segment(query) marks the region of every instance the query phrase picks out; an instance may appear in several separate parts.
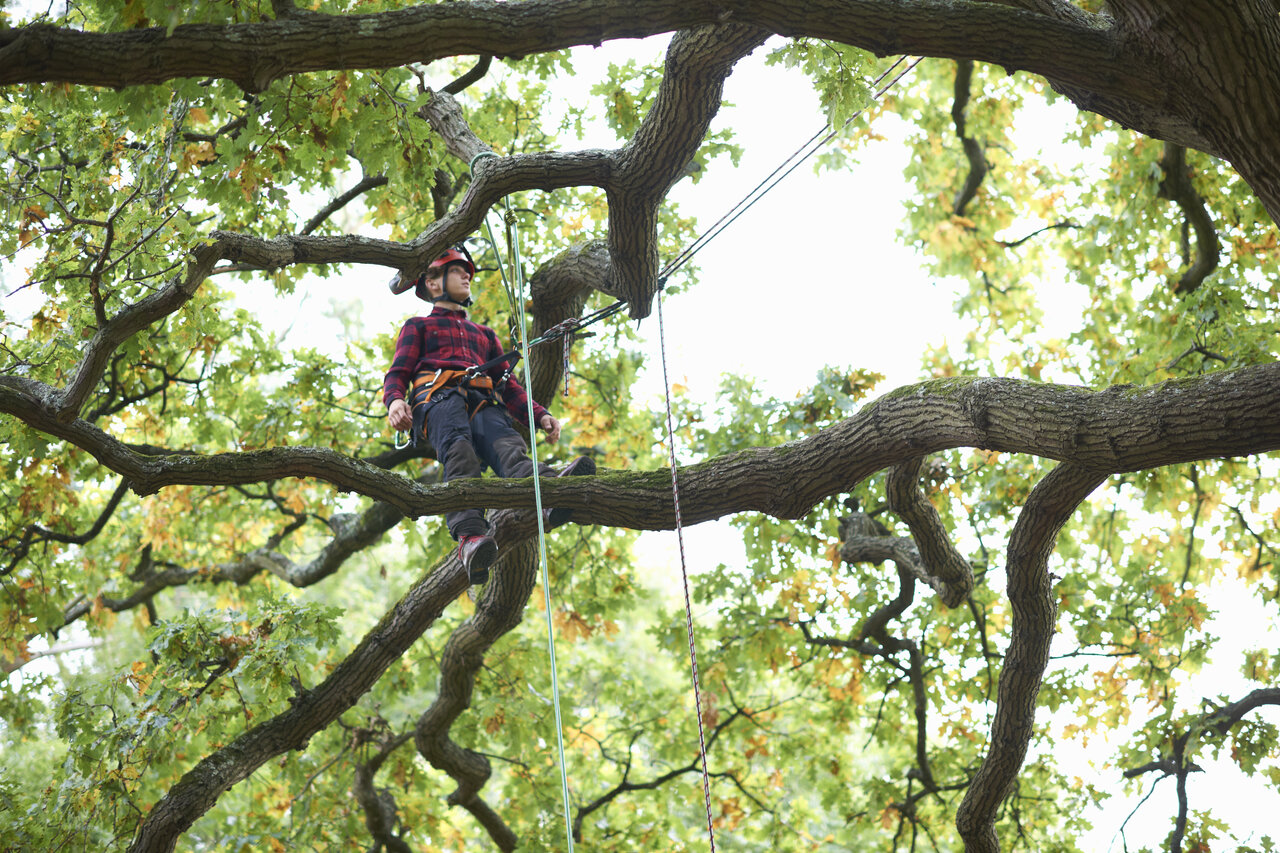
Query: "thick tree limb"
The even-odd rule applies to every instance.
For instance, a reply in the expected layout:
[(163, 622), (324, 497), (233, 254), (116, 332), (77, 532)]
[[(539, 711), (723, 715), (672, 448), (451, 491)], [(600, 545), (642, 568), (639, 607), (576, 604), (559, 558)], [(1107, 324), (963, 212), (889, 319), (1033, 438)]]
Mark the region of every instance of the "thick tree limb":
[[(865, 45), (877, 52), (976, 58), (1030, 71), (1050, 61), (1033, 50), (1047, 39), (1059, 39), (1058, 63), (1085, 78), (1101, 77), (1099, 62), (1115, 65), (1114, 43), (1096, 18), (1049, 16), (994, 4), (873, 2), (805, 4), (775, 0), (642, 0), (624, 5), (602, 0), (536, 0), (516, 5), (481, 1), (409, 8), (371, 15), (311, 16), (237, 25), (182, 25), (167, 34), (165, 26), (97, 34), (39, 24), (12, 30), (0, 44), (0, 83), (66, 82), (117, 88), (162, 82), (179, 77), (217, 77), (232, 80), (253, 93), (281, 76), (309, 71), (393, 67), (463, 55), (521, 56), (621, 38), (637, 38), (731, 20), (790, 36), (812, 36)], [(990, 39), (990, 32), (1002, 32), (1006, 38)]]
[[(541, 0), (512, 4), (478, 1), (425, 6), (361, 16), (300, 16), (249, 24), (181, 26), (96, 34), (35, 24), (0, 34), (0, 84), (59, 81), (115, 87), (161, 82), (178, 77), (220, 77), (233, 80), (248, 91), (259, 91), (281, 76), (315, 70), (394, 67), (459, 55), (517, 56), (732, 21), (782, 35), (825, 38), (884, 54), (905, 54), (984, 61), (1041, 75), (1078, 105), (1147, 134), (1227, 158), (1249, 182), (1274, 219), (1280, 220), (1280, 174), (1273, 142), (1280, 135), (1280, 23), (1270, 3), (1259, 0), (1202, 0), (1174, 5), (1165, 0), (1127, 0), (1107, 5), (1114, 17), (1088, 15), (1053, 2), (988, 3), (885, 0), (833, 3), (802, 3), (773, 0), (651, 0), (623, 4), (602, 0)], [(1205, 57), (1216, 58), (1206, 71)]]
[(921, 580), (937, 591), (946, 607), (955, 607), (967, 598), (974, 585), (972, 570), (968, 562), (956, 549), (937, 511), (919, 487), (918, 480), (924, 457), (920, 456), (892, 468), (886, 482), (886, 492), (891, 509), (908, 524), (921, 558), (920, 565), (925, 573)]
[(190, 298), (212, 269), (218, 258), (217, 250), (212, 246), (202, 246), (193, 252), (193, 257), (184, 274), (160, 290), (121, 311), (97, 332), (85, 348), (85, 353), (67, 387), (58, 393), (52, 407), (53, 416), (63, 422), (71, 421), (79, 414), (88, 398), (101, 379), (111, 355), (119, 345), (140, 331), (175, 311)]
[(490, 762), (483, 755), (460, 746), (449, 737), (449, 730), (454, 722), (470, 705), (476, 674), (482, 665), (485, 652), (502, 636), (518, 625), (537, 577), (538, 551), (535, 539), (527, 539), (512, 549), (494, 566), (492, 577), (478, 600), (475, 615), (456, 630), (447, 642), (440, 661), (441, 680), (437, 698), (419, 719), (415, 729), (415, 742), (420, 753), (432, 766), (447, 772), (458, 785), (448, 799), (449, 804), (465, 807), (482, 824), (500, 850), (515, 850), (517, 839), (514, 833), (491, 808), (484, 805), (478, 793), (491, 774)]
[[(458, 210), (487, 209), (511, 189), (494, 196), (491, 187), (495, 181), (509, 188), (515, 171), (524, 169), (533, 157), (545, 162), (543, 183), (531, 185), (544, 189), (589, 185), (606, 190), (610, 216), (608, 243), (611, 275), (609, 291), (628, 302), (632, 318), (647, 317), (656, 288), (659, 269), (656, 234), (657, 213), (667, 194), (697, 152), (720, 105), (724, 81), (736, 62), (762, 44), (768, 32), (743, 26), (718, 26), (678, 32), (672, 39), (666, 57), (666, 69), (657, 97), (631, 141), (616, 152), (583, 151), (576, 155), (524, 155), (509, 157), (480, 157), (491, 149), (472, 132), (455, 101), (440, 93), (420, 110), (456, 157), (470, 165), (475, 177)], [(596, 164), (594, 175), (585, 181), (578, 161)], [(561, 180), (569, 170), (578, 175), (570, 183)], [(417, 277), (418, 269), (404, 269), (401, 275)]]
[[(1218, 265), (1220, 248), (1213, 221), (1200, 195), (1194, 188), (1186, 162), (1185, 148), (1171, 143), (1165, 143), (1160, 165), (1164, 175), (1159, 187), (1159, 195), (1175, 202), (1182, 211), (1186, 222), (1196, 233), (1194, 257), (1187, 257), (1187, 268), (1174, 286), (1174, 293), (1186, 294), (1196, 290)], [(1183, 248), (1190, 254), (1189, 246)]]
[(961, 60), (956, 63), (953, 104), (951, 111), (954, 126), (969, 165), (969, 170), (962, 186), (953, 200), (952, 213), (957, 216), (963, 216), (968, 205), (976, 195), (987, 172), (984, 147), (981, 142), (966, 133), (966, 111), (971, 95), (971, 84), (973, 68), (973, 60)]
[[(956, 447), (972, 447), (1042, 456), (1108, 474), (1196, 460), (1262, 453), (1280, 448), (1280, 362), (1143, 387), (1121, 386), (1102, 391), (1008, 379), (957, 378), (928, 381), (893, 391), (839, 424), (783, 447), (749, 449), (687, 467), (681, 471), (682, 513), (686, 523), (699, 523), (737, 512), (758, 511), (782, 518), (800, 518), (825, 498), (844, 492), (871, 473), (918, 456)], [(70, 441), (128, 479), (135, 492), (149, 494), (171, 485), (243, 484), (292, 477), (316, 478), (387, 503), (414, 518), (464, 507), (527, 508), (534, 504), (530, 480), (475, 479), (428, 487), (325, 448), (285, 447), (240, 453), (145, 455), (81, 420), (62, 424), (48, 402), (57, 392), (41, 383), (9, 377), (0, 381), (0, 408), (50, 436)], [(663, 471), (621, 472), (542, 483), (544, 502), (573, 509), (578, 522), (644, 529), (671, 529), (675, 519), (669, 503), (670, 473)]]
[(720, 106), (724, 81), (735, 63), (764, 42), (770, 32), (754, 27), (725, 25), (678, 32), (672, 40), (665, 58), (665, 73), (653, 104), (630, 142), (617, 152), (616, 172), (606, 189), (610, 216), (608, 239), (615, 284), (633, 319), (647, 317), (658, 286), (659, 264), (656, 228), (659, 209), (671, 187), (684, 175)]
[(999, 807), (1012, 790), (1032, 737), (1037, 697), (1047, 662), (1057, 614), (1052, 581), (1048, 572), (1048, 560), (1055, 546), (1057, 534), (1080, 503), (1106, 479), (1106, 474), (1066, 462), (1053, 470), (1032, 490), (1011, 535), (1007, 555), (1008, 594), (1012, 612), (1012, 634), (998, 686), (996, 711), (992, 725), (988, 752), (957, 811), (956, 824), (969, 853), (998, 853), (1000, 844), (994, 828)]
[[(614, 296), (612, 265), (607, 245), (605, 241), (591, 241), (562, 252), (535, 272), (529, 283), (533, 304), (530, 328), (530, 337), (537, 337), (570, 317), (581, 317), (589, 295), (597, 290)], [(565, 381), (562, 345), (558, 342), (552, 342), (533, 349), (530, 354), (531, 387), (535, 400), (552, 400)]]
[(365, 814), (365, 823), (376, 845), (380, 845), (390, 853), (413, 853), (413, 848), (395, 831), (399, 821), (395, 799), (388, 789), (375, 787), (374, 780), (376, 774), (390, 754), (410, 739), (410, 735), (404, 734), (395, 737), (385, 736), (378, 745), (378, 751), (366, 762), (356, 764), (352, 788), (354, 797)]

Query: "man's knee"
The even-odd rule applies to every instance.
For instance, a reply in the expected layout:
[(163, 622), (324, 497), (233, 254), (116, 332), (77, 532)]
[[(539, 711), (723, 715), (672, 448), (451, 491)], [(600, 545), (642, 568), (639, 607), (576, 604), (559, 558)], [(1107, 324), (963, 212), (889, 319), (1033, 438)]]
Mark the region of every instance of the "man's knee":
[(442, 456), (446, 480), (461, 478), (480, 477), (483, 467), (474, 447), (468, 438), (458, 438), (452, 442)]
[(533, 472), (533, 465), (528, 456), (527, 449), (522, 438), (515, 434), (501, 437), (493, 442), (493, 449), (500, 467), (499, 473), (504, 477), (517, 478), (531, 476)]

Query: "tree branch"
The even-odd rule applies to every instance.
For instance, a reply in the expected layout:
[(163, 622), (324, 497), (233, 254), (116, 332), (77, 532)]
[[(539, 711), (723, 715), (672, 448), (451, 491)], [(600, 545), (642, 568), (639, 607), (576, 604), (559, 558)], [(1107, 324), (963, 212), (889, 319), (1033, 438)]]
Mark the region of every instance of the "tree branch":
[[(819, 5), (772, 0), (646, 0), (621, 5), (605, 0), (535, 0), (514, 4), (478, 0), (416, 7), (369, 15), (299, 15), (273, 21), (228, 25), (195, 24), (95, 34), (38, 23), (0, 33), (0, 83), (64, 82), (120, 88), (184, 77), (216, 77), (233, 80), (248, 92), (261, 91), (278, 77), (307, 71), (396, 67), (461, 55), (517, 56), (732, 21), (785, 36), (830, 39), (884, 55), (905, 54), (987, 62), (1039, 74), (1083, 109), (1093, 111), (1152, 136), (1229, 159), (1258, 194), (1273, 219), (1280, 220), (1280, 178), (1269, 150), (1258, 155), (1258, 140), (1280, 138), (1280, 48), (1280, 23), (1266, 5), (1237, 0), (1192, 3), (1152, 13), (1149, 0), (1108, 4), (1113, 15), (1092, 15), (1052, 0), (1021, 0), (1017, 3), (878, 0)], [(1206, 75), (1200, 56), (1259, 57), (1257, 62), (1220, 62)], [(1140, 25), (1157, 17), (1161, 26)]]
[[(0, 572), (0, 576), (8, 575), (29, 552), (32, 545), (41, 542), (56, 542), (67, 544), (83, 545), (91, 541), (99, 535), (118, 507), (128, 489), (127, 483), (122, 480), (117, 486), (112, 495), (89, 529), (82, 533), (67, 534), (47, 529), (40, 525), (30, 524), (19, 537), (16, 533), (0, 541), (0, 546), (12, 556), (9, 562)], [(17, 542), (12, 545), (6, 543), (16, 538)]]
[(937, 591), (947, 607), (956, 607), (967, 598), (974, 585), (972, 570), (968, 562), (956, 549), (937, 511), (919, 487), (918, 480), (924, 457), (920, 456), (892, 468), (886, 482), (886, 492), (891, 510), (908, 524), (920, 556), (924, 576), (920, 579)]
[(1159, 186), (1158, 195), (1175, 202), (1196, 234), (1196, 247), (1194, 258), (1187, 258), (1187, 268), (1174, 286), (1174, 293), (1185, 295), (1196, 290), (1218, 265), (1220, 248), (1212, 219), (1201, 197), (1192, 184), (1183, 147), (1172, 143), (1165, 143), (1160, 163), (1164, 176)]
[[(617, 152), (588, 152), (476, 158), (492, 149), (473, 133), (453, 98), (439, 92), (420, 111), (453, 154), (472, 168), (474, 179), (454, 216), (471, 219), (468, 210), (480, 209), (475, 226), (485, 210), (516, 187), (549, 189), (565, 186), (598, 186), (606, 191), (609, 209), (610, 292), (629, 303), (632, 318), (647, 317), (657, 287), (658, 265), (656, 226), (658, 209), (699, 148), (720, 105), (723, 85), (735, 62), (759, 46), (769, 33), (752, 27), (721, 26), (678, 32), (672, 39), (666, 58), (666, 70), (655, 101), (632, 139)], [(533, 157), (540, 161), (537, 183), (531, 183), (527, 169)], [(418, 277), (420, 268), (402, 269), (402, 281)], [(584, 166), (595, 164), (592, 176), (584, 175)], [(495, 194), (495, 183), (505, 188)]]
[[(278, 77), (307, 71), (396, 67), (463, 55), (521, 56), (622, 38), (638, 38), (730, 20), (785, 35), (833, 39), (886, 54), (906, 53), (981, 59), (1014, 68), (1035, 70), (1049, 62), (1032, 48), (1046, 39), (1058, 40), (1056, 65), (1087, 78), (1102, 78), (1099, 62), (1115, 68), (1114, 43), (1095, 15), (1052, 16), (994, 4), (901, 3), (883, 0), (817, 7), (774, 0), (641, 0), (623, 6), (601, 0), (536, 0), (516, 5), (482, 1), (410, 8), (375, 14), (289, 17), (281, 20), (229, 25), (194, 24), (97, 34), (39, 24), (11, 30), (0, 43), (0, 83), (65, 82), (116, 88), (157, 83), (180, 77), (214, 77), (232, 80), (249, 92), (259, 92)], [(1006, 38), (990, 39), (991, 31), (1003, 32)]]
[[(1203, 459), (1262, 453), (1280, 448), (1280, 362), (1139, 387), (1123, 386), (1100, 391), (1019, 380), (964, 377), (929, 381), (891, 392), (842, 422), (783, 447), (747, 449), (683, 468), (680, 474), (683, 518), (691, 525), (741, 511), (761, 511), (780, 518), (801, 518), (822, 500), (843, 492), (874, 472), (920, 455), (957, 447), (973, 447), (1045, 457), (1110, 474)], [(127, 479), (135, 493), (149, 494), (171, 485), (243, 484), (292, 477), (315, 478), (387, 503), (411, 518), (468, 507), (525, 508), (533, 506), (531, 480), (478, 479), (428, 487), (325, 448), (293, 447), (211, 455), (166, 451), (166, 455), (146, 455), (82, 421), (59, 422), (47, 400), (57, 396), (51, 387), (19, 377), (0, 377), (0, 411), (12, 414), (42, 432), (75, 444)], [(670, 473), (657, 470), (649, 472), (606, 472), (598, 476), (550, 480), (542, 484), (544, 502), (573, 509), (578, 522), (641, 529), (672, 529), (675, 514), (669, 505)]]
[(971, 82), (974, 62), (971, 60), (961, 60), (956, 63), (953, 103), (951, 113), (957, 136), (961, 142), (969, 167), (964, 183), (953, 200), (952, 213), (956, 216), (963, 216), (966, 208), (976, 195), (987, 172), (987, 165), (983, 146), (979, 141), (966, 135), (966, 121), (965, 112), (971, 96)]
[(320, 225), (336, 212), (364, 193), (372, 189), (386, 185), (388, 181), (384, 174), (383, 175), (365, 176), (354, 186), (331, 201), (306, 223), (300, 233), (304, 235), (308, 235), (315, 231)]
[[(303, 749), (311, 737), (325, 728), (358, 701), (380, 677), (468, 586), (466, 571), (453, 551), (429, 570), (319, 685), (298, 695), (289, 709), (253, 727), (222, 748), (204, 757), (156, 802), (139, 825), (129, 853), (171, 853), (180, 835), (213, 805), (224, 791), (246, 778), (265, 762), (287, 751)], [(526, 547), (537, 526), (532, 513), (502, 512), (492, 518), (500, 559), (514, 547)]]
[(463, 91), (471, 85), (483, 78), (489, 69), (493, 58), (492, 55), (483, 55), (477, 61), (476, 65), (444, 87), (442, 91), (450, 95), (455, 95)]
[(380, 845), (391, 853), (412, 853), (412, 847), (394, 830), (399, 822), (395, 799), (388, 789), (374, 786), (375, 775), (390, 754), (412, 738), (408, 733), (390, 738), (389, 734), (378, 744), (378, 750), (369, 761), (356, 764), (352, 790), (356, 800), (365, 814), (365, 823), (376, 845)]
[[(628, 778), (630, 770), (630, 758), (624, 768), (623, 779), (612, 788), (585, 805), (577, 809), (572, 822), (572, 831), (575, 842), (581, 843), (583, 838), (582, 831), (583, 822), (592, 813), (607, 806), (622, 795), (633, 791), (654, 790), (683, 775), (690, 773), (700, 773), (702, 768), (701, 755), (695, 755), (689, 763), (672, 769), (644, 782), (631, 782)], [(750, 718), (753, 713), (736, 706), (734, 712), (718, 722), (711, 730), (707, 738), (706, 746), (708, 753), (722, 733), (739, 718), (745, 717)], [(710, 773), (714, 777), (729, 776), (741, 789), (741, 785), (732, 773)]]
[(1008, 594), (1012, 611), (1012, 633), (997, 691), (997, 706), (991, 730), (988, 752), (957, 811), (956, 824), (969, 853), (999, 853), (999, 842), (994, 829), (999, 807), (1012, 791), (1033, 733), (1036, 701), (1047, 663), (1057, 612), (1048, 565), (1059, 531), (1083, 500), (1107, 478), (1103, 473), (1065, 462), (1057, 467), (1034, 487), (1013, 529), (1007, 552)]
[(85, 348), (85, 353), (67, 387), (56, 395), (56, 401), (50, 407), (51, 415), (63, 424), (74, 419), (101, 378), (111, 355), (118, 346), (138, 332), (176, 311), (190, 298), (212, 269), (218, 258), (217, 247), (205, 245), (196, 249), (184, 275), (175, 279), (162, 289), (121, 311), (106, 324), (100, 328)]
[(479, 792), (491, 774), (490, 763), (481, 753), (458, 746), (448, 735), (452, 724), (470, 705), (476, 673), (482, 665), (485, 652), (502, 636), (518, 625), (536, 580), (538, 564), (538, 552), (535, 540), (529, 539), (509, 551), (494, 567), (492, 577), (481, 593), (474, 616), (456, 629), (446, 644), (440, 662), (441, 679), (438, 697), (421, 716), (415, 728), (415, 743), (420, 753), (432, 766), (445, 771), (456, 781), (458, 787), (448, 797), (449, 804), (464, 806), (482, 824), (500, 850), (514, 851), (518, 838), (501, 818), (480, 800)]

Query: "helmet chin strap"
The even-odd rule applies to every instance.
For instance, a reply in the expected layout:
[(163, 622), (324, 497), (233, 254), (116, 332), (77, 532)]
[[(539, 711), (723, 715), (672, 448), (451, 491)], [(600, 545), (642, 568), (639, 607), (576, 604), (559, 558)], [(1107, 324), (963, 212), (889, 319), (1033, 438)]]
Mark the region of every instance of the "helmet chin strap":
[(450, 264), (445, 269), (441, 277), (442, 288), (441, 295), (436, 297), (431, 297), (428, 291), (427, 301), (434, 305), (439, 302), (446, 301), (456, 304), (462, 307), (467, 307), (471, 305), (473, 300), (470, 295), (464, 300), (455, 299), (448, 294), (447, 287), (449, 268)]
[(432, 304), (446, 301), (466, 308), (472, 304), (472, 300), (470, 296), (466, 300), (462, 301), (457, 300), (443, 293), (437, 297), (428, 297), (428, 301)]

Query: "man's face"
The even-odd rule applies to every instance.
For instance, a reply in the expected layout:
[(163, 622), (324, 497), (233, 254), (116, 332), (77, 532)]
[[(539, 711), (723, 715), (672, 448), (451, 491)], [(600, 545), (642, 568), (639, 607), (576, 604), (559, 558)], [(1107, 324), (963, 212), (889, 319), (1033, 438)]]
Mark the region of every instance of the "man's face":
[(445, 272), (441, 277), (427, 280), (427, 290), (434, 297), (442, 297), (448, 300), (460, 303), (470, 298), (471, 276), (467, 269), (466, 265), (460, 262), (452, 262), (446, 266)]

